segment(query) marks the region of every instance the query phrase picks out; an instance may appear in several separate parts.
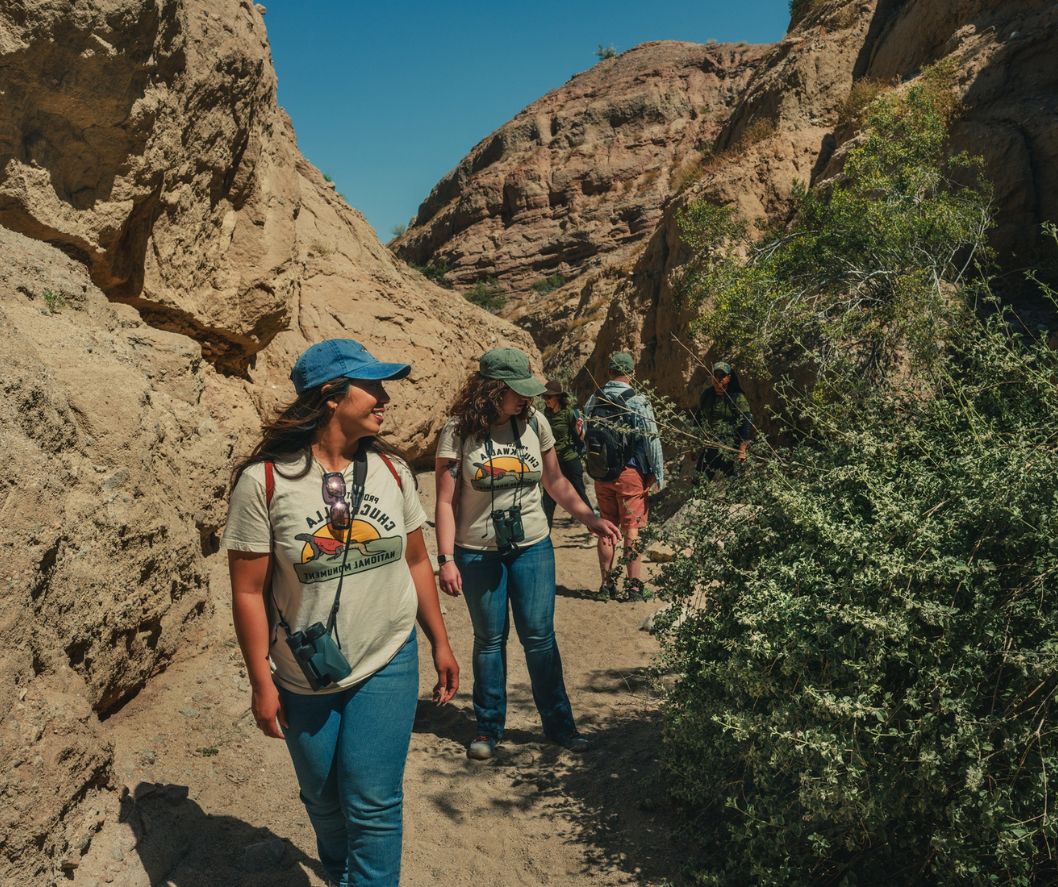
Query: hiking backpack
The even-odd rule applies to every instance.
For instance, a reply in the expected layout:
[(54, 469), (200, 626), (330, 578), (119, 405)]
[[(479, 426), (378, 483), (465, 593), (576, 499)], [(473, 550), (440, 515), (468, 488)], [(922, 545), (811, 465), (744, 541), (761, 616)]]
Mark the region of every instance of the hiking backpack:
[(632, 449), (638, 436), (631, 428), (624, 430), (617, 426), (629, 426), (636, 420), (626, 405), (636, 394), (630, 387), (613, 399), (606, 397), (601, 389), (595, 393), (593, 407), (588, 416), (588, 424), (586, 436), (587, 468), (588, 474), (595, 480), (610, 481), (615, 480), (625, 468), (632, 454)]

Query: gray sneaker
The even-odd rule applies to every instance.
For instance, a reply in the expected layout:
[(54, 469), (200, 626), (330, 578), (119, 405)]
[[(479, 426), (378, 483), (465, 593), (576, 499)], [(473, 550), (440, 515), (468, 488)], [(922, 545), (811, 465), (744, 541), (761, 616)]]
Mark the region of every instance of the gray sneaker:
[(495, 754), (496, 741), (493, 737), (484, 734), (476, 736), (469, 745), (467, 751), (467, 757), (473, 760), (487, 760), (492, 758)]

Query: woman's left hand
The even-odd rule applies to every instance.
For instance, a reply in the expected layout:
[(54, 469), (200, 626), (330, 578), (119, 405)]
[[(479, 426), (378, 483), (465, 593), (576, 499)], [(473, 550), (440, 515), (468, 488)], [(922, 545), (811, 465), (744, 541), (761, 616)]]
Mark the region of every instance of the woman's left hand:
[(459, 684), (459, 666), (449, 645), (445, 644), (433, 647), (433, 659), (438, 676), (438, 680), (433, 690), (433, 699), (439, 706), (447, 703), (457, 692)]
[(611, 522), (594, 514), (583, 523), (592, 534), (597, 536), (614, 544), (620, 543), (622, 536), (620, 529)]

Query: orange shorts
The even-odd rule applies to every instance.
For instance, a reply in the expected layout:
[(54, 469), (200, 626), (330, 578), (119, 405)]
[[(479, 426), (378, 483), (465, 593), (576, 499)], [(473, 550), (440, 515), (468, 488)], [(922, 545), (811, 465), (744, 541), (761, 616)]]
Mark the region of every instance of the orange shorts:
[(646, 492), (646, 478), (634, 467), (626, 467), (614, 481), (596, 480), (594, 483), (600, 514), (604, 518), (616, 524), (623, 530), (634, 528), (646, 528), (648, 519), (648, 508)]

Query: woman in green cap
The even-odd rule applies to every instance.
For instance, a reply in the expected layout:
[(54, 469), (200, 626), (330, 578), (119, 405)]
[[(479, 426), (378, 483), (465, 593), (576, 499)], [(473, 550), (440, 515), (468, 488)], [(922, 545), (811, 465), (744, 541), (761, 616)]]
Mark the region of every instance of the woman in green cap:
[[(583, 450), (583, 420), (569, 403), (569, 395), (557, 380), (549, 380), (542, 396), (544, 403), (544, 413), (555, 439), (555, 451), (562, 473), (569, 481), (583, 502), (594, 509), (589, 499), (585, 488), (581, 458)], [(556, 505), (555, 501), (545, 491), (543, 503), (549, 527), (553, 525), (553, 518)]]
[(528, 356), (514, 348), (497, 348), (485, 353), (455, 399), (451, 416), (440, 434), (436, 456), (436, 527), (441, 590), (450, 595), (464, 594), (474, 629), (473, 662), (476, 734), (468, 749), (469, 758), (481, 760), (491, 758), (504, 730), (506, 711), (506, 642), (509, 630), (508, 607), (525, 652), (535, 702), (547, 737), (570, 750), (585, 751), (589, 743), (577, 731), (563, 678), (562, 665), (553, 625), (556, 590), (554, 554), (542, 501), (543, 490), (593, 533), (616, 541), (620, 533), (613, 524), (596, 516), (561, 472), (555, 450), (555, 440), (547, 420), (532, 409), (532, 400), (547, 389), (531, 373)]
[(745, 460), (752, 429), (752, 417), (748, 401), (742, 390), (737, 374), (726, 361), (718, 361), (712, 367), (712, 384), (702, 394), (696, 416), (696, 421), (705, 432), (710, 442), (698, 455), (696, 470), (711, 480), (718, 472), (729, 475), (733, 474), (736, 460), (740, 462)]

